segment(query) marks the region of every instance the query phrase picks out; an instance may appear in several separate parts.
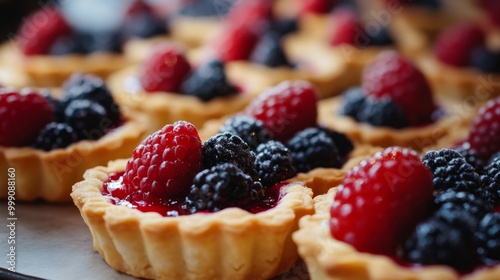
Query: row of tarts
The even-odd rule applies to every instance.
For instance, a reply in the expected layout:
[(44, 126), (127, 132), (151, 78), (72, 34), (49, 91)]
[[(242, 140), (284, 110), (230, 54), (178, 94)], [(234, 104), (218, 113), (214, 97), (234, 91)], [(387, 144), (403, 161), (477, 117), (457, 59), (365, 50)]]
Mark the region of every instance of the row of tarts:
[[(336, 4), (331, 1), (236, 1), (225, 17), (182, 14), (170, 19), (169, 32), (125, 40), (120, 52), (70, 53), (79, 48), (62, 44), (77, 38), (55, 5), (44, 7), (21, 27), (17, 42), (4, 44), (0, 55), (1, 105), (0, 166), (17, 170), (16, 201), (75, 202), (92, 234), (94, 247), (112, 268), (138, 277), (166, 279), (266, 279), (287, 272), (300, 256), (306, 263), (311, 279), (495, 279), (500, 277), (498, 219), (500, 163), (494, 154), (500, 151), (500, 106), (498, 82), (500, 64), (495, 52), (498, 32), (494, 18), (485, 17), (480, 5), (468, 0), (448, 7), (446, 0), (434, 5), (387, 1)], [(156, 17), (155, 10), (139, 0), (128, 16)], [(7, 178), (2, 176), (2, 199), (8, 196)]]

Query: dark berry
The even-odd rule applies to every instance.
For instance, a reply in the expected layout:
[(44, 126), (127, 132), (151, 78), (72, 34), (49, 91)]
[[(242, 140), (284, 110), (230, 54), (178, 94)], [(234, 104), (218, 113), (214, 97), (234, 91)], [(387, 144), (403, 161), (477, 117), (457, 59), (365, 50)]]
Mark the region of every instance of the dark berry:
[(208, 169), (219, 164), (226, 163), (232, 163), (249, 175), (255, 180), (257, 180), (258, 176), (254, 166), (255, 158), (255, 154), (245, 142), (238, 136), (227, 132), (222, 132), (208, 139), (203, 145), (203, 154), (202, 161), (204, 169)]
[(430, 169), (433, 174), (433, 180), (434, 186), (437, 191), (443, 191), (449, 189), (460, 191), (475, 192), (480, 186), (480, 178), (473, 167), (468, 163), (465, 160), (460, 154), (453, 150), (449, 149), (442, 149), (438, 151), (430, 151), (423, 155), (423, 163)]
[(327, 133), (337, 148), (339, 154), (344, 160), (350, 152), (354, 149), (354, 146), (351, 140), (343, 133), (324, 127), (319, 126), (319, 129)]
[(403, 248), (403, 254), (405, 259), (413, 263), (426, 264), (424, 265), (437, 264), (447, 265), (459, 269), (470, 268), (472, 264), (475, 264), (476, 258), (475, 247), (472, 240), (468, 238), (468, 234), (464, 229), (454, 227), (443, 221), (438, 219), (431, 219), (418, 225), (412, 236), (405, 241)]
[(259, 41), (252, 53), (250, 59), (252, 62), (270, 67), (289, 66), (289, 63), (282, 47), (281, 44), (279, 35), (272, 32), (267, 32)]
[(482, 218), (478, 217), (464, 209), (453, 208), (449, 208), (443, 207), (434, 212), (431, 217), (437, 220), (445, 223), (455, 228), (460, 228), (461, 230), (468, 239), (473, 239), (473, 235), (477, 228), (481, 219)]
[(255, 166), (262, 184), (266, 187), (271, 187), (280, 182), (296, 175), (296, 171), (293, 165), (290, 151), (281, 142), (275, 141), (270, 141), (257, 146), (256, 155)]
[(72, 127), (64, 123), (60, 123), (52, 122), (47, 125), (39, 134), (33, 146), (34, 148), (43, 150), (50, 151), (55, 149), (64, 148), (77, 141), (78, 139), (77, 133), (74, 131)]
[(195, 96), (206, 102), (218, 97), (223, 97), (232, 95), (237, 93), (238, 91), (235, 86), (230, 83), (227, 79), (223, 64), (219, 61), (212, 61), (202, 65), (185, 80), (181, 86), (181, 90), (184, 94)]
[(62, 101), (66, 106), (74, 100), (87, 100), (95, 102), (101, 105), (106, 111), (105, 115), (112, 123), (115, 127), (120, 122), (121, 118), (119, 107), (115, 102), (112, 93), (101, 78), (92, 75), (74, 74), (67, 80), (66, 80), (63, 86)]
[(65, 109), (65, 122), (72, 127), (77, 134), (79, 139), (87, 139), (96, 140), (103, 136), (112, 125), (111, 123), (106, 121), (106, 110), (99, 103), (84, 99), (77, 99), (70, 102)]
[(326, 132), (320, 129), (312, 127), (299, 132), (288, 141), (287, 145), (291, 152), (294, 166), (298, 172), (307, 172), (318, 167), (323, 167), (340, 168), (342, 165), (342, 159), (335, 144)]
[(151, 11), (147, 10), (143, 10), (135, 13), (131, 13), (124, 19), (122, 28), (121, 32), (124, 40), (135, 38), (149, 38), (158, 35), (167, 33), (167, 24), (166, 20), (162, 20), (156, 17)]
[(481, 178), (482, 182), (482, 187), (486, 190), (489, 200), (495, 205), (500, 205), (500, 158), (496, 158), (496, 160), (491, 163), (487, 166), (486, 166), (484, 170), (484, 174)]
[(195, 177), (188, 196), (188, 202), (193, 209), (193, 212), (201, 211), (205, 210), (210, 211), (218, 211), (228, 207), (236, 207), (243, 208), (245, 202), (251, 201), (257, 199), (262, 187), (260, 182), (256, 181), (232, 163), (223, 163), (204, 170), (198, 173)]
[(394, 40), (392, 39), (392, 35), (387, 27), (380, 27), (375, 30), (366, 30), (369, 36), (368, 42), (368, 46), (383, 46), (392, 45), (394, 44)]
[(464, 210), (481, 219), (486, 213), (492, 212), (493, 208), (492, 204), (489, 203), (481, 198), (476, 196), (473, 194), (465, 192), (458, 192), (451, 190), (449, 190), (442, 193), (438, 194), (434, 200), (434, 207), (437, 211), (442, 210)]
[(54, 121), (57, 122), (63, 122), (65, 117), (64, 113), (65, 105), (58, 99), (54, 98), (51, 94), (49, 90), (45, 89), (42, 89), (40, 93), (43, 97), (47, 99), (52, 105), (54, 110)]
[(441, 6), (441, 2), (438, 0), (419, 0), (413, 1), (411, 0), (407, 0), (403, 2), (405, 4), (417, 6), (426, 8), (435, 9), (439, 9)]
[(374, 126), (382, 126), (394, 128), (399, 129), (404, 128), (409, 126), (409, 121), (405, 115), (403, 110), (395, 103), (388, 98), (376, 99), (369, 97), (367, 97), (364, 102), (363, 105), (355, 118), (360, 122), (367, 123)]
[(297, 19), (293, 18), (285, 19), (277, 19), (272, 22), (271, 31), (279, 35), (279, 37), (283, 37), (285, 35), (294, 32), (298, 30), (298, 24)]
[(470, 143), (466, 142), (459, 146), (459, 147), (455, 148), (455, 151), (461, 155), (469, 164), (475, 168), (476, 172), (480, 174), (483, 170), (484, 168), (484, 164), (475, 151), (470, 148)]
[(77, 45), (76, 48), (79, 52), (85, 54), (97, 52), (112, 52), (117, 53), (122, 51), (122, 43), (119, 32), (104, 32), (86, 33), (78, 32), (74, 34), (74, 39)]
[(493, 162), (500, 160), (500, 151), (495, 153), (490, 157), (490, 158), (488, 163), (491, 164)]
[(190, 0), (185, 3), (178, 12), (180, 15), (192, 17), (201, 17), (218, 16), (222, 16), (226, 14), (233, 6), (236, 0), (226, 0), (222, 1), (214, 0)]
[(471, 60), (471, 65), (476, 68), (486, 73), (500, 73), (500, 52), (493, 52), (484, 47), (479, 47), (473, 52)]
[(487, 213), (481, 221), (478, 229), (475, 234), (477, 249), (478, 254), (480, 255), (484, 263), (488, 265), (492, 265), (497, 264), (500, 260), (500, 213)]
[(259, 145), (268, 141), (271, 139), (271, 135), (262, 122), (250, 116), (238, 114), (228, 119), (219, 129), (219, 133), (225, 132), (229, 132), (233, 134), (238, 135), (242, 140), (246, 142), (252, 150), (255, 150)]
[(74, 33), (57, 38), (55, 41), (51, 46), (48, 52), (49, 54), (54, 55), (65, 55), (75, 53), (84, 53), (84, 51), (79, 44), (79, 43), (75, 37)]
[(363, 106), (366, 98), (363, 89), (360, 87), (354, 87), (349, 89), (342, 94), (342, 100), (341, 105), (338, 112), (339, 114), (356, 118), (359, 112)]

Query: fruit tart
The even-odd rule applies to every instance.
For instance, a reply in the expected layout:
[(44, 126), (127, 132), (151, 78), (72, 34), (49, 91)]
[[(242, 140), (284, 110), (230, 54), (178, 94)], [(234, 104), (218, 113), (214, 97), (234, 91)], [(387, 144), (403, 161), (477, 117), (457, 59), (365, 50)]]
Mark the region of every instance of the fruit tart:
[(379, 14), (369, 14), (365, 15), (356, 10), (348, 8), (340, 8), (327, 15), (322, 16), (313, 22), (303, 23), (298, 32), (285, 38), (284, 47), (286, 55), (302, 74), (302, 78), (311, 81), (317, 87), (322, 98), (340, 94), (344, 90), (359, 83), (360, 78), (364, 67), (383, 51), (390, 49), (396, 49), (405, 54), (414, 55), (423, 51), (427, 45), (427, 40), (423, 34), (412, 28), (404, 21), (395, 18), (386, 22), (381, 22), (374, 17)]
[(153, 50), (145, 61), (139, 66), (130, 67), (115, 73), (109, 78), (109, 83), (118, 103), (139, 111), (144, 112), (151, 116), (151, 125), (152, 131), (156, 131), (165, 125), (182, 119), (190, 122), (199, 127), (209, 119), (221, 117), (239, 111), (245, 107), (255, 95), (261, 92), (266, 86), (257, 84), (245, 83), (235, 84), (226, 73), (225, 65), (218, 60), (212, 60), (198, 65), (192, 65), (184, 55), (183, 51), (178, 45), (170, 44), (158, 44)]
[(426, 147), (435, 145), (440, 139), (447, 136), (452, 129), (464, 126), (473, 114), (473, 109), (462, 113), (455, 101), (449, 101), (436, 95), (424, 75), (412, 62), (393, 51), (388, 51), (381, 54), (370, 64), (364, 69), (361, 86), (352, 88), (344, 92), (341, 96), (322, 100), (319, 105), (319, 120), (329, 126), (347, 135), (355, 141), (382, 147), (387, 147), (395, 145), (413, 148), (420, 151)]
[(296, 229), (299, 218), (313, 212), (311, 190), (298, 183), (291, 184), (279, 183), (272, 186), (263, 186), (253, 161), (255, 155), (241, 138), (231, 133), (221, 133), (202, 143), (195, 127), (188, 122), (178, 121), (165, 127), (146, 138), (134, 151), (130, 159), (110, 162), (107, 167), (97, 167), (87, 171), (82, 182), (75, 184), (71, 195), (93, 235), (94, 247), (112, 268), (139, 277), (154, 279), (267, 279), (291, 269), (297, 258), (296, 248), (291, 238), (292, 232)]
[(425, 54), (418, 61), (422, 69), (435, 85), (439, 87), (441, 92), (450, 96), (461, 98), (473, 98), (483, 102), (491, 98), (500, 94), (500, 88), (498, 84), (500, 80), (500, 54), (498, 40), (499, 32), (491, 29), (479, 23), (462, 21), (455, 24), (443, 30), (436, 39), (432, 48)]
[[(267, 160), (269, 166), (288, 166), (288, 170), (279, 181), (295, 182), (300, 181), (313, 190), (314, 195), (326, 193), (332, 185), (337, 185), (341, 182), (346, 170), (368, 156), (375, 153), (379, 148), (368, 145), (359, 145), (351, 140), (344, 134), (331, 129), (317, 122), (317, 94), (315, 88), (309, 83), (305, 81), (286, 81), (267, 90), (254, 100), (240, 113), (207, 122), (200, 131), (201, 139), (207, 139), (218, 133), (230, 132), (239, 136), (257, 153), (257, 158), (261, 157), (260, 152), (268, 150)], [(265, 147), (271, 145), (272, 149)]]
[[(45, 89), (40, 92), (27, 88), (19, 91), (12, 88), (0, 88), (0, 167), (5, 170), (12, 169), (16, 171), (16, 201), (32, 201), (39, 199), (51, 202), (71, 202), (70, 194), (72, 185), (80, 180), (85, 170), (98, 164), (104, 164), (113, 159), (127, 156), (145, 136), (147, 120), (145, 116), (120, 109), (115, 103), (109, 90), (100, 78), (89, 75), (74, 75), (63, 86), (60, 94), (51, 95)], [(8, 186), (7, 173), (0, 175), (2, 182), (2, 190), (0, 198), (6, 198), (8, 194)]]
[[(416, 152), (404, 148), (390, 147), (348, 171), (341, 185), (314, 199), (316, 214), (300, 219), (300, 229), (292, 236), (298, 247), (300, 256), (305, 260), (312, 279), (496, 279), (500, 278), (499, 229), (500, 213), (494, 211), (493, 204), (483, 196), (466, 190), (479, 189), (477, 182), (478, 176), (458, 153), (447, 150), (434, 151), (427, 154), (421, 159)], [(498, 177), (498, 165), (495, 170)]]

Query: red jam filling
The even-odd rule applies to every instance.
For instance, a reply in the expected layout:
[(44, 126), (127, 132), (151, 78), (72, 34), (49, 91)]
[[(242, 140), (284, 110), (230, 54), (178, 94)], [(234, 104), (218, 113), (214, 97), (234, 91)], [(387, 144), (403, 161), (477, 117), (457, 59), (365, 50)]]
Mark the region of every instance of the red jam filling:
[[(116, 205), (123, 205), (145, 212), (155, 212), (160, 214), (163, 216), (172, 217), (193, 214), (183, 201), (178, 201), (172, 200), (160, 205), (152, 205), (143, 201), (135, 202), (127, 201), (128, 195), (122, 183), (123, 176), (124, 172), (118, 172), (110, 175), (107, 181), (103, 183), (103, 187), (102, 194), (109, 199), (110, 202)], [(287, 183), (280, 183), (270, 188), (266, 188), (264, 192), (265, 194), (262, 200), (241, 208), (242, 209), (254, 214), (268, 210), (275, 207), (283, 196), (282, 187)], [(212, 213), (208, 211), (198, 212), (199, 213)]]

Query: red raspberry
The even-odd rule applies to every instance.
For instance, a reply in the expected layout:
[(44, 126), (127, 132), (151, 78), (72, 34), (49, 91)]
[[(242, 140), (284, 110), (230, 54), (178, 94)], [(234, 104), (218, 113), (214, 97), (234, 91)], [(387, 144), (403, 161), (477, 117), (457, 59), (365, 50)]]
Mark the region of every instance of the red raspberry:
[(0, 93), (0, 146), (16, 146), (18, 147), (30, 145), (35, 141), (38, 134), (46, 125), (54, 120), (54, 109), (51, 103), (44, 97), (36, 93), (29, 92), (21, 94), (4, 88)]
[(355, 45), (357, 35), (361, 29), (359, 20), (353, 11), (349, 9), (341, 9), (343, 10), (338, 10), (332, 13), (332, 21), (331, 32), (329, 35), (329, 41), (332, 46), (337, 46), (343, 44)]
[(180, 121), (167, 125), (160, 130), (146, 138), (133, 152), (132, 158), (127, 163), (123, 180), (123, 183), (129, 195), (129, 199), (133, 202), (144, 202), (151, 205), (160, 204), (169, 200), (181, 198), (188, 194), (192, 182), (196, 174), (200, 171), (201, 167), (202, 144), (197, 131), (193, 125), (184, 121)]
[(463, 22), (452, 26), (443, 31), (436, 40), (434, 51), (437, 59), (447, 64), (455, 66), (467, 66), (469, 63), (474, 50), (478, 47), (484, 45), (485, 41), (485, 36), (480, 27), (473, 23)]
[(394, 254), (397, 246), (409, 235), (420, 220), (424, 218), (433, 198), (432, 174), (422, 163), (416, 152), (411, 150), (397, 147), (390, 147), (376, 154), (373, 158), (366, 160), (347, 172), (342, 184), (338, 189), (330, 210), (330, 229), (333, 237), (350, 244), (360, 251), (379, 254)]
[(180, 86), (189, 73), (191, 69), (190, 65), (182, 53), (180, 49), (173, 45), (165, 44), (161, 44), (156, 46), (149, 57), (145, 60), (140, 78), (142, 86), (147, 92), (177, 92)]
[(476, 151), (477, 155), (487, 162), (489, 157), (495, 153), (500, 151), (500, 97), (487, 102), (485, 106), (481, 108), (471, 127), (468, 139), (471, 149)]
[(409, 61), (394, 51), (388, 51), (379, 55), (376, 60), (367, 66), (364, 71), (363, 76), (362, 86), (367, 95), (370, 95), (376, 99), (389, 98), (399, 106), (405, 113), (411, 125), (418, 125), (430, 122), (431, 116), (435, 109), (435, 105), (433, 101), (431, 88), (423, 74)]
[(33, 55), (46, 54), (54, 42), (60, 37), (70, 32), (70, 28), (60, 11), (55, 6), (47, 6), (30, 15), (27, 19), (21, 26), (16, 39), (21, 50), (26, 55)]
[(305, 81), (285, 81), (267, 90), (246, 107), (245, 113), (254, 117), (262, 122), (272, 135), (273, 139), (284, 142), (289, 139), (296, 133), (306, 128), (316, 126), (317, 118), (317, 109), (316, 105), (317, 99), (317, 94), (315, 88), (309, 83)]
[(335, 0), (300, 0), (300, 4), (301, 12), (302, 14), (313, 13), (318, 14), (323, 13), (327, 13), (333, 8), (337, 1)]
[(500, 2), (497, 0), (478, 0), (479, 4), (487, 15), (492, 23), (498, 26), (500, 26)]

